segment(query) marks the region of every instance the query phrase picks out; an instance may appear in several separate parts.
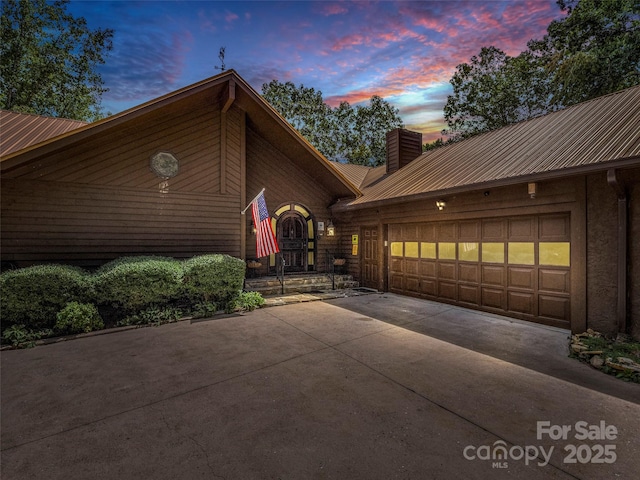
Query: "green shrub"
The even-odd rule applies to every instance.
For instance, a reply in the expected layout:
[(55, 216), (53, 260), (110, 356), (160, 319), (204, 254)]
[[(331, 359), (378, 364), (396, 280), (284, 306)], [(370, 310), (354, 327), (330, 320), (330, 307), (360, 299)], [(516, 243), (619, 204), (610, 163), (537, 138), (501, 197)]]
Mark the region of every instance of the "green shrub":
[(204, 318), (213, 316), (217, 311), (217, 305), (212, 302), (198, 302), (192, 306), (191, 311), (191, 315), (195, 318)]
[(100, 304), (110, 305), (117, 310), (132, 313), (145, 308), (153, 304), (161, 304), (177, 299), (180, 293), (182, 273), (181, 264), (177, 260), (166, 259), (130, 257), (121, 259), (112, 263), (96, 273), (94, 281), (97, 299)]
[(49, 329), (44, 329), (35, 331), (29, 330), (23, 325), (12, 325), (3, 331), (1, 339), (3, 344), (8, 344), (17, 348), (30, 348), (36, 346), (36, 341), (42, 338), (54, 336), (53, 330)]
[(175, 322), (183, 316), (181, 309), (172, 306), (160, 305), (154, 305), (132, 315), (126, 317), (118, 322), (118, 326), (139, 325), (158, 325)]
[(183, 291), (186, 299), (193, 303), (213, 302), (220, 306), (225, 307), (235, 298), (243, 286), (246, 265), (243, 260), (226, 255), (218, 254), (210, 254), (191, 258), (183, 263)]
[(126, 256), (117, 258), (99, 267), (95, 274), (99, 275), (108, 272), (121, 265), (126, 264), (131, 264), (144, 262), (149, 261), (159, 261), (172, 262), (176, 261), (173, 257), (157, 256), (149, 255), (147, 256), (143, 255), (141, 256)]
[(241, 292), (234, 301), (234, 305), (235, 309), (246, 311), (251, 311), (264, 305), (265, 301), (261, 294), (258, 292)]
[(62, 265), (40, 265), (31, 267), (3, 272), (0, 276), (0, 309), (2, 313), (2, 320), (5, 325), (21, 324), (28, 328), (40, 329), (53, 327), (56, 320), (56, 314), (68, 303), (74, 301), (82, 302), (91, 301), (92, 293), (90, 276), (81, 269)]
[(85, 333), (104, 328), (104, 323), (98, 312), (97, 308), (92, 304), (73, 302), (69, 302), (57, 315), (57, 321), (55, 325), (56, 330), (66, 333)]

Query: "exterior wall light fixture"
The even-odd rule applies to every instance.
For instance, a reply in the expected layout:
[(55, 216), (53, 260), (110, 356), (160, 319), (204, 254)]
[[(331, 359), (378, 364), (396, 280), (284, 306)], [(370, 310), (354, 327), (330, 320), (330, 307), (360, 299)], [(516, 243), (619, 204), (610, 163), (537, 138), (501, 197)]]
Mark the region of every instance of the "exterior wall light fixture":
[(330, 219), (326, 227), (326, 235), (329, 237), (334, 237), (336, 233), (335, 227)]
[(443, 200), (438, 200), (434, 203), (436, 203), (436, 208), (437, 206), (438, 210), (442, 211), (446, 205), (446, 202)]
[(528, 193), (532, 199), (536, 198), (537, 190), (537, 183), (533, 182), (534, 183), (528, 183)]

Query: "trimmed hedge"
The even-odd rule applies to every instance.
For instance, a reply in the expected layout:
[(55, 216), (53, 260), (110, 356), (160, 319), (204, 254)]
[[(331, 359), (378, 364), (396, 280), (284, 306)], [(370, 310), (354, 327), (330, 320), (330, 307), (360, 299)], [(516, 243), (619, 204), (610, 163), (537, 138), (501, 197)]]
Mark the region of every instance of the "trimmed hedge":
[(240, 259), (222, 254), (211, 254), (191, 258), (183, 263), (183, 292), (185, 299), (193, 303), (213, 302), (224, 308), (238, 296), (243, 287), (246, 264)]
[(3, 328), (9, 325), (22, 324), (29, 328), (54, 328), (57, 313), (69, 303), (74, 301), (83, 303), (90, 301), (92, 296), (91, 277), (81, 269), (74, 267), (62, 265), (40, 265), (16, 270), (5, 271), (0, 276), (0, 310), (2, 314)]
[(104, 305), (109, 305), (118, 310), (129, 313), (133, 313), (154, 304), (162, 304), (178, 299), (181, 291), (182, 269), (179, 261), (172, 259), (153, 257), (125, 257), (106, 265), (96, 273), (94, 280), (97, 302)]
[[(183, 307), (199, 309), (202, 305), (206, 306), (204, 314), (217, 307), (225, 310), (233, 308), (242, 291), (246, 265), (241, 259), (221, 254), (211, 254), (196, 257), (183, 261), (165, 257), (142, 256), (138, 257), (123, 257), (103, 265), (93, 276), (79, 268), (61, 265), (43, 265), (4, 272), (0, 276), (2, 324), (3, 330), (12, 325), (23, 325), (27, 329), (53, 329), (59, 319), (58, 331), (75, 331), (102, 328), (103, 323), (92, 304), (99, 305), (103, 314), (110, 322), (157, 309)], [(243, 308), (254, 308), (253, 300)]]

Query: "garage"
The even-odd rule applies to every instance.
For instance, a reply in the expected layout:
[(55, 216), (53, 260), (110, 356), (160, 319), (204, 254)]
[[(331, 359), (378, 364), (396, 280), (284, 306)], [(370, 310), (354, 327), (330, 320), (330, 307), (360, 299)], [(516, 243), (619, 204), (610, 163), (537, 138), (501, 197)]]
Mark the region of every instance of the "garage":
[(391, 224), (388, 228), (389, 290), (396, 293), (431, 299), (565, 328), (570, 328), (571, 307), (570, 288), (571, 271), (570, 213), (519, 216), (425, 223)]

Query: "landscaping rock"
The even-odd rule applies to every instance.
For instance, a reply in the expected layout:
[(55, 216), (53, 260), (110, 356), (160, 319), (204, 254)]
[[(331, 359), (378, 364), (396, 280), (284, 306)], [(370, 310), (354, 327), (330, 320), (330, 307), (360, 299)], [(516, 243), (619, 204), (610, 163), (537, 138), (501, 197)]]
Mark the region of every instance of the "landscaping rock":
[(604, 364), (604, 359), (599, 355), (594, 355), (590, 360), (590, 364), (594, 367), (600, 369)]

